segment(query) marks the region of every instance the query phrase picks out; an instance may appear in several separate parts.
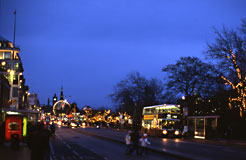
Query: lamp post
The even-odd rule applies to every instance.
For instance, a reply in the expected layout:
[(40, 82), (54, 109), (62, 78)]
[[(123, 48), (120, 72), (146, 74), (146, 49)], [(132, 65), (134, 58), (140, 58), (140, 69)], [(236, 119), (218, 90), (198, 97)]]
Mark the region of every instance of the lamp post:
[(184, 96), (182, 96), (183, 105), (182, 106), (183, 117), (184, 121), (183, 124), (184, 125), (183, 132), (184, 136), (186, 136), (188, 132), (188, 124), (187, 120), (188, 112), (188, 108), (186, 104), (186, 97)]

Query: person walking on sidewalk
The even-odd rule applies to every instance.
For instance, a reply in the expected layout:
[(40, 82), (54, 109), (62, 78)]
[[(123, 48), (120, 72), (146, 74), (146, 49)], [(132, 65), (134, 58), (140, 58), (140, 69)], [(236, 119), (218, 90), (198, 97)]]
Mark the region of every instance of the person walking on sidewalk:
[(28, 145), (31, 151), (31, 160), (49, 160), (50, 151), (49, 142), (49, 141), (51, 134), (49, 130), (45, 128), (44, 127), (43, 123), (39, 123), (36, 130), (30, 133), (28, 140)]
[(55, 129), (56, 131), (55, 124), (53, 122), (50, 127), (51, 134), (53, 138), (54, 140), (55, 138)]
[(140, 150), (140, 155), (142, 155), (143, 151), (147, 156), (148, 152), (148, 145), (150, 145), (150, 143), (147, 138), (147, 134), (145, 132), (143, 136), (140, 140), (141, 147)]
[(132, 145), (131, 138), (131, 133), (133, 132), (129, 131), (128, 130), (128, 134), (125, 136), (126, 146), (126, 150), (125, 154), (129, 154), (131, 150)]
[(136, 154), (139, 155), (139, 148), (138, 144), (139, 142), (139, 138), (140, 138), (138, 130), (134, 130), (131, 134), (130, 137), (131, 135), (131, 141), (133, 142), (131, 150), (129, 154), (130, 154), (135, 150), (136, 150)]

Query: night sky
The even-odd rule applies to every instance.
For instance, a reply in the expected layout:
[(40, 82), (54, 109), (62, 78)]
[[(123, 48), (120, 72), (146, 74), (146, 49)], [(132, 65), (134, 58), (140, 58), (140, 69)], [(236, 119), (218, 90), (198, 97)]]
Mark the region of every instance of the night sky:
[(81, 109), (85, 104), (94, 107), (106, 106), (107, 107), (113, 105), (108, 95), (112, 93), (114, 85), (122, 79), (129, 73), (137, 71), (148, 78), (153, 77), (161, 79), (165, 77), (161, 70), (165, 65), (173, 63), (182, 56), (196, 56), (204, 60), (203, 52), (206, 48), (206, 43), (214, 40), (215, 37), (213, 27), (220, 28), (224, 25), (229, 28), (239, 28), (242, 18), (246, 18), (246, 0), (240, 0), (129, 0), (0, 0), (0, 35), (13, 42), (14, 15), (13, 13), (16, 8), (17, 16), (16, 44), (21, 50), (20, 55), (23, 62), (24, 70), (24, 75), (31, 92), (37, 92), (40, 100), (41, 104), (47, 104), (47, 99), (52, 97), (55, 92), (59, 97), (61, 85), (64, 89), (64, 96), (71, 102), (75, 101)]

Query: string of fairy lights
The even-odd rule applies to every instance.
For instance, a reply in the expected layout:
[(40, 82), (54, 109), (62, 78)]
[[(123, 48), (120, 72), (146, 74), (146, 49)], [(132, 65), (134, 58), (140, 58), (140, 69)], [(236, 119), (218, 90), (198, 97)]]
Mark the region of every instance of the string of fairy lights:
[(233, 101), (237, 101), (241, 102), (242, 106), (241, 108), (240, 106), (240, 117), (242, 117), (242, 114), (243, 112), (246, 108), (246, 73), (244, 79), (242, 79), (242, 74), (240, 69), (238, 65), (236, 60), (236, 56), (231, 49), (229, 50), (230, 54), (231, 55), (226, 57), (231, 60), (237, 73), (238, 83), (236, 85), (232, 83), (229, 79), (223, 76), (220, 77), (227, 82), (226, 85), (230, 85), (232, 88), (233, 89), (237, 91), (238, 95), (238, 97), (234, 98), (229, 97), (229, 108), (232, 109), (232, 103)]

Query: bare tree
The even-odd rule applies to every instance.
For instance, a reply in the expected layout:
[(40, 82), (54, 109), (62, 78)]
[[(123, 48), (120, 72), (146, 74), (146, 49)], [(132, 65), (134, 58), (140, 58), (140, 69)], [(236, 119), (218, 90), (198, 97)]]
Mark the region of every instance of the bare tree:
[(168, 79), (166, 84), (168, 93), (172, 93), (174, 95), (172, 96), (179, 95), (184, 95), (187, 97), (191, 97), (198, 94), (199, 95), (204, 97), (208, 96), (213, 92), (216, 87), (213, 86), (217, 84), (215, 81), (216, 73), (214, 73), (214, 69), (213, 65), (208, 64), (195, 57), (182, 57), (178, 60), (177, 60), (176, 64), (170, 64), (166, 66), (162, 69), (163, 72), (167, 72), (168, 76)]
[(149, 80), (142, 76), (137, 72), (136, 73), (132, 73), (128, 75), (125, 79), (120, 81), (114, 88), (114, 93), (110, 95), (113, 101), (117, 103), (118, 103), (119, 107), (118, 109), (122, 112), (126, 112), (131, 115), (133, 116), (133, 123), (136, 127), (140, 127), (141, 123), (141, 119), (143, 107), (145, 106), (152, 105), (160, 103), (163, 91), (163, 87), (162, 82), (156, 79), (151, 79)]

